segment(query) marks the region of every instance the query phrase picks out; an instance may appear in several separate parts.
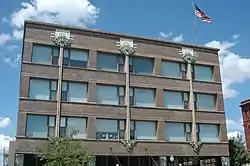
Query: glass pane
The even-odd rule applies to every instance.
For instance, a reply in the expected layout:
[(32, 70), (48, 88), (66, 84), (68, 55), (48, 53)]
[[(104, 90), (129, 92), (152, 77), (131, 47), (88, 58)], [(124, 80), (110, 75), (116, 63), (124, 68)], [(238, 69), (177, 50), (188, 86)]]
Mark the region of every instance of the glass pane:
[(66, 127), (66, 118), (65, 117), (61, 117), (60, 122), (60, 127)]
[(63, 57), (65, 58), (69, 58), (69, 49), (64, 49), (63, 52), (64, 50)]
[(38, 99), (49, 100), (50, 98), (50, 82), (49, 80), (35, 79), (31, 79), (30, 81), (29, 94), (29, 98), (34, 99)]
[(154, 62), (153, 59), (147, 58), (137, 57), (133, 57), (132, 59), (133, 63), (134, 73), (145, 74), (147, 74), (152, 75), (153, 73)]
[(177, 141), (184, 142), (186, 141), (184, 129), (184, 124), (182, 123), (166, 123), (166, 128), (165, 126), (166, 132), (166, 138), (170, 141)]
[(43, 64), (51, 64), (51, 60), (52, 48), (49, 46), (44, 46), (34, 45), (33, 47), (32, 58), (32, 62)]
[(149, 107), (155, 107), (155, 94), (153, 89), (135, 89), (135, 104), (136, 106)]
[(75, 138), (86, 138), (86, 119), (84, 118), (68, 118), (67, 121), (67, 134), (71, 134), (69, 133), (72, 132), (74, 130), (76, 130), (78, 133), (74, 136), (72, 137)]
[(130, 121), (130, 130), (135, 130), (134, 123), (134, 121)]
[(60, 137), (66, 137), (66, 127), (60, 127), (59, 134)]
[(50, 100), (56, 100), (57, 93), (58, 92), (54, 91), (51, 90), (50, 96)]
[(120, 96), (124, 96), (126, 94), (124, 92), (125, 88), (123, 87), (119, 87), (119, 94)]
[(87, 100), (87, 84), (79, 83), (69, 83), (69, 89), (68, 96), (68, 100), (72, 102), (86, 102)]
[(55, 117), (53, 116), (49, 116), (49, 126), (55, 126)]
[(57, 81), (51, 81), (51, 90), (57, 90)]
[(180, 69), (180, 64), (176, 62), (163, 62), (162, 65), (162, 74), (163, 76), (172, 77), (181, 77), (180, 72), (181, 74)]
[(55, 48), (54, 46), (53, 51), (53, 57), (59, 57), (59, 48)]
[(134, 96), (134, 89), (133, 88), (129, 88), (129, 94), (130, 96)]
[(214, 111), (215, 109), (215, 97), (214, 95), (206, 94), (197, 94), (197, 98), (198, 110), (210, 111)]
[(67, 88), (67, 82), (64, 82), (63, 80), (62, 85), (62, 91), (67, 91), (68, 89), (67, 90), (68, 86)]
[(208, 66), (205, 66), (195, 65), (195, 78), (196, 80), (207, 81), (212, 81), (213, 79), (213, 72), (212, 67)]
[(97, 68), (102, 70), (111, 71), (117, 71), (117, 63), (118, 65), (117, 59), (118, 59), (117, 55), (113, 54), (103, 53), (98, 53), (97, 60)]
[(156, 139), (156, 127), (155, 122), (150, 122), (136, 121), (136, 139), (147, 140), (152, 140)]
[(119, 123), (119, 129), (125, 129), (125, 121), (124, 120), (120, 120)]
[(51, 127), (50, 125), (48, 132), (50, 138), (51, 137), (55, 136), (55, 127)]
[(164, 106), (165, 108), (176, 109), (181, 109), (185, 108), (183, 106), (182, 93), (180, 92), (169, 91), (165, 91), (164, 94)]
[(185, 124), (186, 130), (186, 132), (191, 132), (192, 125), (190, 124)]
[(70, 66), (76, 67), (80, 67), (87, 68), (87, 61), (71, 60), (70, 61)]
[(88, 57), (88, 53), (87, 51), (79, 50), (71, 50), (70, 53), (70, 66), (81, 67), (87, 67)]
[(54, 65), (58, 65), (58, 57), (52, 57), (52, 64)]
[(117, 125), (118, 121), (116, 120), (99, 119), (98, 119), (96, 121), (96, 131), (99, 132), (117, 132)]
[(61, 100), (63, 101), (67, 101), (68, 100), (67, 97), (67, 92), (66, 91), (62, 91), (61, 96)]
[(26, 135), (26, 136), (31, 137), (47, 137), (47, 116), (40, 116), (32, 115), (28, 115), (27, 118)]
[(199, 125), (200, 129), (200, 138), (202, 142), (219, 142), (219, 127), (218, 125), (208, 124), (201, 124)]
[(117, 88), (116, 86), (112, 86), (98, 85), (97, 88), (97, 103), (103, 104), (107, 104), (118, 105), (118, 101)]

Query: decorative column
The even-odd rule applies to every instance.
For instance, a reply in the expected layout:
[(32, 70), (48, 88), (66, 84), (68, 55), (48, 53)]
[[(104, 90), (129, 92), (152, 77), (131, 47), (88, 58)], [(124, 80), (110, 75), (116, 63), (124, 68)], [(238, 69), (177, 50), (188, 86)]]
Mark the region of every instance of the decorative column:
[(126, 123), (125, 140), (121, 142), (125, 147), (128, 152), (130, 152), (132, 151), (135, 144), (135, 142), (130, 140), (130, 93), (129, 95), (130, 89), (130, 82), (129, 63), (129, 58), (135, 54), (136, 44), (133, 43), (133, 40), (121, 38), (119, 42), (117, 42), (117, 45), (118, 49), (123, 56), (125, 56), (125, 61), (124, 70), (126, 74), (126, 78), (125, 95), (126, 115)]
[(194, 64), (195, 63), (197, 58), (196, 54), (193, 49), (189, 48), (181, 48), (183, 49), (179, 52), (182, 57), (183, 61), (187, 64), (187, 78), (189, 81), (190, 90), (189, 97), (189, 109), (193, 110), (192, 111), (192, 130), (191, 139), (190, 143), (196, 153), (200, 152), (199, 151), (200, 144), (197, 140), (196, 122), (195, 108), (194, 101), (193, 87), (192, 74), (192, 64)]
[(54, 33), (51, 34), (51, 37), (54, 38), (53, 41), (55, 45), (60, 47), (58, 62), (59, 69), (58, 73), (57, 88), (57, 98), (56, 96), (57, 104), (56, 122), (55, 135), (55, 136), (59, 136), (60, 125), (61, 109), (61, 94), (63, 75), (63, 51), (64, 47), (70, 47), (71, 44), (74, 39), (74, 37), (70, 35), (70, 31), (56, 29)]

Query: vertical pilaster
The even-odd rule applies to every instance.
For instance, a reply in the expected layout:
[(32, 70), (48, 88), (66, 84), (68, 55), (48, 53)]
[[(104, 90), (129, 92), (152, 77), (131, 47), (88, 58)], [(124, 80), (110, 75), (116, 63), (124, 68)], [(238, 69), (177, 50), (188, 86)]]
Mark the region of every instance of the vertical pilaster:
[(125, 67), (126, 79), (125, 92), (125, 96), (126, 112), (126, 139), (129, 140), (130, 140), (130, 102), (129, 95), (130, 97), (129, 93), (130, 85), (130, 80), (129, 65), (129, 58), (131, 57), (127, 56), (125, 58)]

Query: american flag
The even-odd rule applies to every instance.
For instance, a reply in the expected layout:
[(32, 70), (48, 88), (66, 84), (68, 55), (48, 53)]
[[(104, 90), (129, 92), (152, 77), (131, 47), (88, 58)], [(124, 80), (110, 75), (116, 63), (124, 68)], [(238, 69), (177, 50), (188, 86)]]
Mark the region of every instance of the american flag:
[(211, 23), (212, 21), (212, 19), (208, 16), (194, 3), (195, 9), (195, 15), (200, 18), (201, 18), (203, 22)]

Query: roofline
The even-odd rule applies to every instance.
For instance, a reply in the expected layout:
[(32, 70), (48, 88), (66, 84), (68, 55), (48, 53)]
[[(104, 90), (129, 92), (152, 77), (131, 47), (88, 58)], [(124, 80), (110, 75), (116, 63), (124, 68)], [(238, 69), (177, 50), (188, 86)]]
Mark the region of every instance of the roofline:
[(248, 100), (244, 100), (240, 103), (240, 107), (244, 106), (245, 105), (250, 104), (250, 99), (246, 99)]
[(42, 22), (38, 21), (26, 20), (24, 22), (24, 26), (25, 28), (28, 24), (35, 25), (40, 25), (49, 27), (60, 28), (68, 29), (73, 30), (87, 32), (94, 33), (102, 35), (108, 35), (116, 37), (127, 38), (133, 38), (133, 39), (149, 41), (154, 42), (160, 44), (166, 44), (185, 47), (189, 47), (201, 49), (213, 52), (218, 52), (219, 50), (218, 48), (214, 48), (210, 47), (202, 46), (191, 44), (187, 44), (174, 42), (162, 40), (149, 38), (145, 37), (142, 37), (125, 34), (106, 32), (99, 30), (94, 30), (83, 28), (79, 28), (71, 26), (66, 26), (58, 24)]

